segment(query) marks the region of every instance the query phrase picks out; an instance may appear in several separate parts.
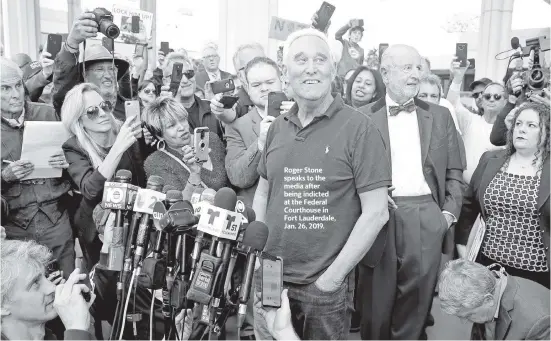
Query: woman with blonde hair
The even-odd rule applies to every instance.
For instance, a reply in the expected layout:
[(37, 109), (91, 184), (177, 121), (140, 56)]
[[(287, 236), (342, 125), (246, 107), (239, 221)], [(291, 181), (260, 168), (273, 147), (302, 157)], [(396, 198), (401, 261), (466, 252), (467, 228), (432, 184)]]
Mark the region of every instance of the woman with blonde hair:
[(144, 163), (147, 176), (155, 175), (163, 177), (166, 185), (170, 185), (184, 192), (184, 198), (189, 197), (197, 187), (210, 188), (217, 190), (227, 185), (228, 181), (225, 169), (225, 149), (222, 142), (215, 133), (209, 132), (208, 136), (209, 142), (209, 160), (203, 164), (198, 164), (195, 160), (195, 156), (193, 148), (193, 134), (190, 130), (187, 113), (182, 104), (170, 97), (160, 97), (147, 106), (143, 113), (143, 120), (152, 135), (159, 141), (157, 145), (159, 150), (152, 153)]
[[(115, 119), (112, 113), (112, 105), (101, 97), (98, 87), (90, 83), (84, 83), (76, 86), (68, 92), (61, 110), (62, 121), (64, 125), (73, 136), (62, 145), (69, 166), (67, 170), (77, 190), (81, 193), (83, 198), (75, 217), (75, 224), (80, 238), (86, 243), (92, 243), (97, 236), (92, 219), (92, 213), (95, 206), (101, 202), (105, 182), (110, 180), (118, 169), (126, 169), (132, 172), (132, 184), (140, 186), (145, 185), (145, 176), (143, 170), (143, 164), (137, 141), (141, 133), (140, 122), (134, 117), (128, 119), (123, 124)], [(93, 253), (92, 259), (84, 259), (87, 261), (91, 260), (93, 265), (99, 258), (99, 249), (95, 250), (83, 250), (83, 252), (89, 251)]]

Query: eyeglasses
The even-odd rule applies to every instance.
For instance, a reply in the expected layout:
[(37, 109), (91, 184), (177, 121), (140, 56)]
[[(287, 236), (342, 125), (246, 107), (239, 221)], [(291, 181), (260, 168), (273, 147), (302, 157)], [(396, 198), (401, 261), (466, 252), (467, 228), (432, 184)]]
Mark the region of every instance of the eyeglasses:
[(475, 99), (479, 99), (477, 98), (482, 95), (482, 92), (474, 92), (476, 93), (472, 93), (471, 97)]
[(110, 73), (114, 73), (118, 70), (117, 69), (116, 67), (112, 67), (104, 68), (97, 67), (95, 68), (90, 68), (86, 70), (89, 71), (94, 72), (100, 74)]
[(496, 101), (501, 99), (502, 97), (502, 95), (498, 94), (485, 94), (483, 95), (486, 100), (490, 100), (492, 97), (493, 96)]
[(99, 118), (99, 111), (100, 107), (104, 112), (111, 112), (113, 107), (111, 103), (109, 102), (104, 102), (106, 101), (99, 103), (99, 106), (91, 106), (87, 108), (86, 113), (88, 117), (91, 120), (95, 120), (98, 116)]
[[(182, 72), (183, 76), (184, 76), (188, 79), (190, 79), (194, 77), (195, 75), (195, 71), (191, 69), (190, 70), (186, 70)], [(172, 75), (168, 75), (163, 77), (163, 83), (166, 84), (170, 83)]]
[(220, 56), (217, 55), (208, 55), (203, 57), (205, 58), (203, 59), (216, 58)]
[(148, 95), (153, 94), (154, 94), (155, 90), (149, 89), (150, 88), (146, 88), (142, 90), (144, 91), (143, 92)]

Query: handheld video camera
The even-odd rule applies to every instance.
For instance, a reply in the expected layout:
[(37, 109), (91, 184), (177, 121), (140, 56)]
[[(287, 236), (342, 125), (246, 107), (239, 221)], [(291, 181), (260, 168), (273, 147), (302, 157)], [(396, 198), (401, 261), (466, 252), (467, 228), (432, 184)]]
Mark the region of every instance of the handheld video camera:
[(107, 37), (111, 39), (116, 39), (120, 34), (120, 30), (118, 26), (113, 23), (113, 16), (111, 12), (104, 8), (98, 7), (91, 12), (95, 15), (95, 20), (98, 25), (99, 31)]
[(537, 95), (539, 96), (543, 96), (543, 90), (549, 82), (549, 74), (546, 74), (540, 64), (540, 52), (546, 51), (550, 49), (549, 44), (550, 41), (548, 37), (543, 36), (529, 39), (526, 40), (526, 47), (522, 47), (523, 56), (529, 56), (532, 51), (534, 51), (533, 69), (523, 72), (522, 77), (525, 85), (524, 87), (524, 91), (527, 98)]

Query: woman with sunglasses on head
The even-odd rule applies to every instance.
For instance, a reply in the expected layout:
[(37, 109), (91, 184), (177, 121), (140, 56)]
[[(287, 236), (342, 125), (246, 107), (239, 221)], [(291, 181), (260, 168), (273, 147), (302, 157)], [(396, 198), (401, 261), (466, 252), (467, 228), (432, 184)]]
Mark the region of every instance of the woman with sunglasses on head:
[(157, 144), (158, 151), (151, 154), (144, 163), (147, 176), (155, 175), (163, 177), (166, 185), (170, 185), (184, 192), (184, 198), (190, 198), (195, 188), (211, 188), (217, 190), (227, 185), (228, 181), (225, 169), (225, 150), (221, 140), (212, 132), (208, 133), (209, 146), (208, 161), (203, 164), (196, 163), (193, 148), (193, 134), (190, 130), (187, 112), (180, 103), (170, 97), (160, 97), (145, 108), (142, 117), (147, 128), (159, 142)]
[(550, 186), (549, 160), (550, 148), (550, 107), (542, 104), (526, 102), (515, 111), (507, 136), (507, 150), (485, 152), (474, 174), (465, 196), (461, 213), (456, 228), (456, 239), (460, 255), (464, 257), (469, 234), (477, 217), (480, 213), (486, 225), (481, 245), (472, 244), (477, 256), (476, 261), (484, 265), (498, 263), (505, 267), (507, 273), (535, 281), (549, 288), (550, 280), (549, 274), (550, 212), (549, 190)]
[(346, 87), (345, 100), (347, 104), (355, 108), (359, 108), (368, 104), (376, 101), (386, 94), (386, 89), (379, 72), (377, 70), (373, 70), (365, 66), (361, 66), (355, 69), (346, 82)]
[(482, 93), (482, 107), (484, 114), (480, 116), (471, 112), (462, 105), (460, 98), (460, 91), (464, 76), (468, 68), (469, 61), (465, 67), (460, 67), (458, 62), (453, 61), (451, 67), (451, 71), (453, 79), (448, 94), (447, 99), (455, 107), (458, 124), (461, 131), (464, 142), (467, 166), (463, 173), (463, 178), (466, 183), (469, 183), (474, 172), (483, 153), (487, 151), (497, 150), (502, 148), (493, 145), (490, 140), (490, 135), (497, 116), (505, 106), (507, 101), (505, 88), (500, 83), (491, 83), (487, 85)]

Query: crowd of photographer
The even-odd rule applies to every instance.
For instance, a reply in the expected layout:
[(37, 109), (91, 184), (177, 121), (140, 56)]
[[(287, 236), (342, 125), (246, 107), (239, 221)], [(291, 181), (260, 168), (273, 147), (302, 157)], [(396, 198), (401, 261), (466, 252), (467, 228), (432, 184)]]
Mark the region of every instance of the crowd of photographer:
[[(184, 339), (225, 338), (229, 328), (237, 328), (239, 339), (347, 339), (350, 332), (360, 331), (362, 339), (427, 339), (426, 327), (434, 325), (431, 309), (436, 290), (444, 312), (473, 322), (473, 339), (549, 339), (549, 194), (550, 108), (549, 67), (540, 56), (540, 46), (532, 48), (528, 70), (518, 66), (501, 81), (484, 78), (471, 83), (473, 106), (467, 109), (459, 96), (469, 63), (454, 59), (450, 66), (451, 87), (445, 95), (439, 77), (431, 73), (429, 61), (410, 45), (392, 45), (381, 56), (378, 70), (364, 65), (365, 53), (359, 44), (364, 34), (363, 19), (352, 19), (331, 38), (326, 33), (330, 22), (323, 8), (312, 17), (312, 27), (292, 33), (284, 44), (281, 64), (267, 57), (261, 45), (254, 42), (240, 46), (232, 57), (236, 75), (221, 70), (217, 44), (204, 46), (200, 70), (185, 50), (159, 49), (156, 69), (148, 69), (148, 50), (155, 48), (146, 42), (131, 63), (101, 45), (86, 45), (86, 40), (102, 34), (113, 40), (120, 32), (104, 8), (81, 14), (57, 52), (49, 46), (35, 63), (24, 53), (1, 59), (2, 199), (1, 289), (2, 339), (136, 339)], [(47, 160), (47, 167), (62, 171), (60, 177), (33, 176), (40, 166), (22, 158), (26, 121), (61, 122), (70, 136)], [(83, 256), (75, 269), (75, 240)], [(228, 315), (237, 313), (237, 327), (226, 324)], [(215, 231), (220, 216), (224, 221), (225, 231)], [(441, 262), (461, 258), (448, 263), (440, 274)]]

